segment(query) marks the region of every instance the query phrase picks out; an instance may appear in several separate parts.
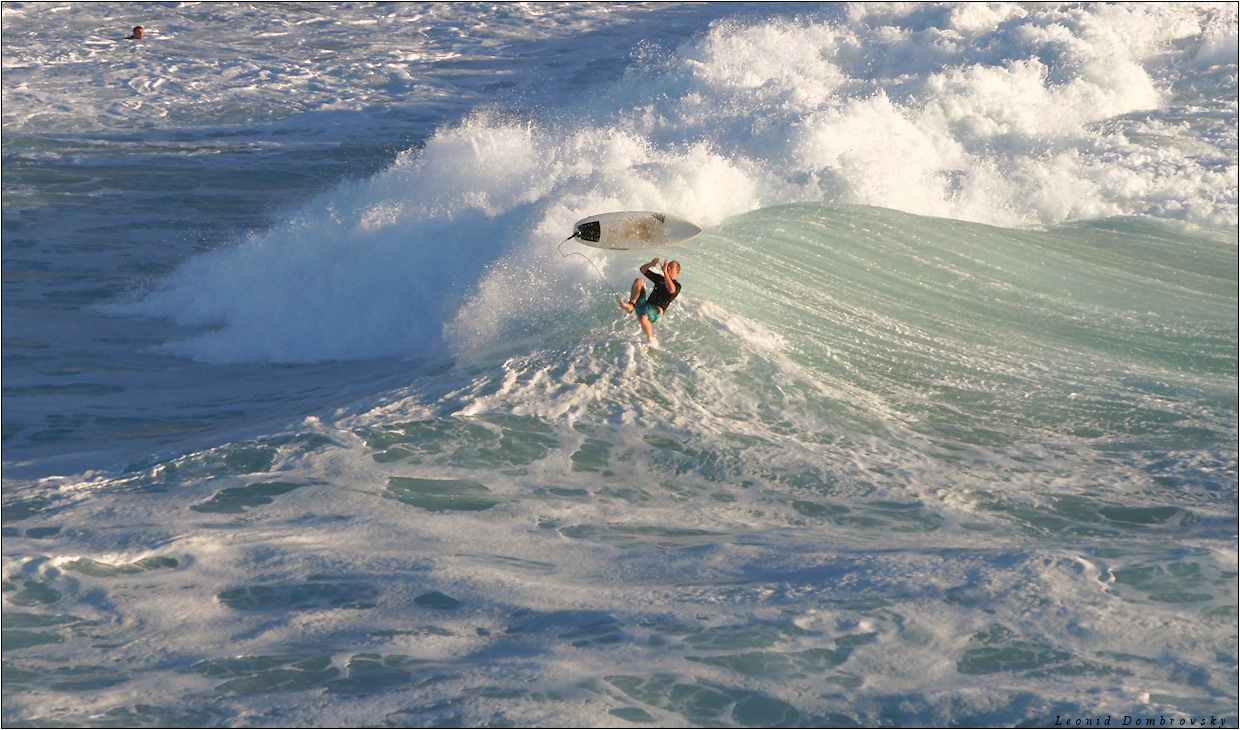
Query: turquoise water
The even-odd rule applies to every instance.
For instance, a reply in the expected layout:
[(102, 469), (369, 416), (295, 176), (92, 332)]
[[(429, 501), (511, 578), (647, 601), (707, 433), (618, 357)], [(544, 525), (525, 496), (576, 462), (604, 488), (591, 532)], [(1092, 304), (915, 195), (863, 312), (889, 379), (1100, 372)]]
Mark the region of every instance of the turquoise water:
[[(5, 5), (4, 268), (3, 722), (12, 726), (1052, 726), (1058, 717), (1237, 718), (1237, 291), (1234, 6), (870, 6), (628, 5), (255, 7), (251, 6)], [(588, 213), (651, 207), (700, 222), (703, 234), (664, 253), (681, 261), (684, 292), (657, 325), (655, 348), (615, 302), (650, 256), (555, 245)], [(151, 42), (125, 45), (107, 34), (141, 10)], [(89, 42), (70, 54), (56, 40), (81, 36)]]

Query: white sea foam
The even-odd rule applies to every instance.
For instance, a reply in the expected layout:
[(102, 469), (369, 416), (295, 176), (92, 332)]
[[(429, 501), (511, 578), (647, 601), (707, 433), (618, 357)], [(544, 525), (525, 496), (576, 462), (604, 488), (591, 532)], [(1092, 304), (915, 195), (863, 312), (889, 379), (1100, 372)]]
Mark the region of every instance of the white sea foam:
[[(277, 12), (228, 4), (127, 5), (112, 3), (42, 3), (4, 7), (4, 122), (6, 130), (33, 128), (61, 134), (122, 133), (131, 128), (200, 128), (212, 125), (256, 125), (310, 113), (315, 135), (351, 133), (315, 112), (365, 110), (378, 103), (406, 109), (423, 103), (464, 110), (478, 103), (499, 78), (534, 83), (539, 59), (523, 52), (537, 42), (554, 57), (559, 43), (570, 49), (574, 39), (606, 22), (623, 25), (643, 13), (640, 7), (550, 3), (480, 12), (467, 24), (444, 25), (445, 11), (432, 4), (390, 4), (327, 7), (287, 6)], [(146, 26), (146, 39), (138, 43), (122, 40), (137, 23)], [(366, 124), (366, 116), (350, 115), (350, 124)], [(589, 59), (568, 58), (568, 63), (584, 65)], [(368, 121), (383, 125), (381, 113)]]
[(220, 328), (174, 346), (169, 351), (215, 361), (303, 361), (425, 353), (441, 337), (436, 321), (455, 315), (480, 338), (493, 338), (506, 301), (544, 313), (555, 301), (531, 290), (562, 282), (558, 265), (542, 256), (582, 215), (612, 209), (670, 209), (708, 226), (746, 210), (799, 201), (854, 203), (1009, 226), (1046, 226), (1125, 215), (1147, 215), (1212, 224), (1236, 224), (1235, 100), (1212, 98), (1227, 117), (1204, 117), (1221, 128), (1218, 147), (1182, 140), (1184, 124), (1198, 116), (1173, 98), (1181, 84), (1234, 84), (1235, 66), (1202, 65), (1234, 39), (1235, 7), (1129, 5), (1063, 9), (1003, 5), (981, 9), (869, 7), (851, 9), (846, 17), (805, 17), (752, 25), (727, 20), (669, 54), (653, 54), (616, 84), (592, 88), (583, 110), (559, 109), (550, 118), (481, 113), (441, 130), (376, 177), (329, 192), (281, 225), (184, 267), (162, 290), (121, 311), (174, 317), (179, 323)]
[[(6, 724), (176, 726), (1038, 725), (1062, 713), (1235, 713), (1235, 254), (1235, 208), (1234, 5), (758, 5), (714, 4), (473, 6), (5, 5), (5, 718)], [(700, 238), (668, 252), (683, 261), (685, 294), (656, 326), (661, 348), (652, 351), (608, 289), (625, 289), (646, 258), (570, 246), (603, 270), (554, 249), (581, 215), (619, 208), (672, 209), (707, 226)], [(360, 176), (336, 165), (358, 135), (386, 165)], [(173, 318), (170, 326), (88, 310), (140, 278), (141, 292), (108, 312)], [(153, 42), (122, 45), (108, 34), (140, 10)], [(261, 220), (248, 194), (290, 184)], [(229, 225), (256, 230), (219, 245)]]

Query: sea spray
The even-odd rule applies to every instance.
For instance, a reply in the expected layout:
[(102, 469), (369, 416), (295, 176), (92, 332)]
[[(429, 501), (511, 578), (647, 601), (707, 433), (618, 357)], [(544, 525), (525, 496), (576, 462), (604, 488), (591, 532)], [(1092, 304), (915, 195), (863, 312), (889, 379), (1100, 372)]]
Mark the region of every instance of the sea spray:
[[(4, 7), (4, 721), (11, 724), (172, 726), (1045, 725), (1061, 718), (1235, 719), (1236, 489), (1237, 485), (1234, 5), (524, 5), (255, 6), (216, 5), (11, 4)], [(651, 351), (606, 288), (625, 286), (648, 256), (595, 254), (605, 277), (553, 248), (583, 214), (632, 207), (676, 210), (707, 229), (677, 250), (686, 292), (657, 326), (661, 348)], [(147, 22), (150, 43), (106, 39), (133, 12)]]
[[(1234, 83), (1234, 70), (1198, 63), (1199, 49), (1226, 37), (1235, 15), (1131, 6), (1086, 12), (1008, 7), (1003, 12), (1002, 33), (973, 11), (857, 12), (841, 18), (817, 14), (756, 25), (725, 21), (670, 54), (647, 57), (618, 82), (593, 89), (580, 115), (571, 106), (548, 115), (482, 112), (440, 130), (373, 178), (327, 192), (279, 225), (185, 267), (156, 291), (112, 311), (170, 317), (183, 325), (218, 328), (167, 347), (167, 351), (216, 362), (298, 362), (443, 353), (439, 322), (454, 319), (471, 297), (522, 300), (541, 314), (554, 307), (554, 297), (532, 295), (533, 288), (562, 287), (564, 277), (594, 275), (545, 255), (580, 216), (610, 210), (655, 208), (675, 211), (707, 226), (752, 209), (793, 202), (841, 202), (1018, 227), (1141, 214), (1213, 224), (1235, 223), (1235, 149), (1178, 143), (1185, 121), (1203, 116), (1174, 102), (1177, 84)], [(804, 64), (778, 61), (787, 53), (807, 55)], [(1169, 68), (1184, 75), (1182, 82), (1165, 81)], [(1127, 115), (1145, 109), (1138, 126)], [(1223, 123), (1210, 111), (1204, 124)], [(1203, 24), (1216, 30), (1200, 41)]]

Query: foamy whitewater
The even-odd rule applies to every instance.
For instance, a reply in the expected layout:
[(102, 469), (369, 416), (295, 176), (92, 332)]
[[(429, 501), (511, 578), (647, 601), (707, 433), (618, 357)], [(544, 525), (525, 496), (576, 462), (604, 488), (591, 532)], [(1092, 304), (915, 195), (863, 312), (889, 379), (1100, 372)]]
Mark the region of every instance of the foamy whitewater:
[[(1237, 719), (1237, 15), (1236, 4), (448, 4), (10, 3), (3, 6), (3, 717), (4, 726), (895, 726), (1235, 726)], [(700, 237), (658, 254), (681, 261), (683, 293), (657, 324), (654, 349), (616, 303), (651, 252), (606, 252), (562, 242), (585, 215), (627, 209), (668, 211), (702, 225)]]

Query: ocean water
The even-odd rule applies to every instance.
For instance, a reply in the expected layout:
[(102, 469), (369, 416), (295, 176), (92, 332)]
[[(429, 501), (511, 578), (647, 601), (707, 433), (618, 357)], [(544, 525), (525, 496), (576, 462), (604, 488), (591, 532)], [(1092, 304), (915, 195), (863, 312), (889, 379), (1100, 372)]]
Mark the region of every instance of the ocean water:
[[(455, 4), (9, 3), (3, 4), (3, 716), (5, 726), (1045, 726), (1091, 719), (1237, 722), (1237, 17), (1236, 4)], [(582, 216), (626, 208), (669, 211), (703, 225), (699, 238), (659, 254), (680, 260), (684, 293), (657, 324), (653, 349), (615, 302), (650, 255), (557, 246)], [(140, 23), (146, 40), (121, 40)]]

